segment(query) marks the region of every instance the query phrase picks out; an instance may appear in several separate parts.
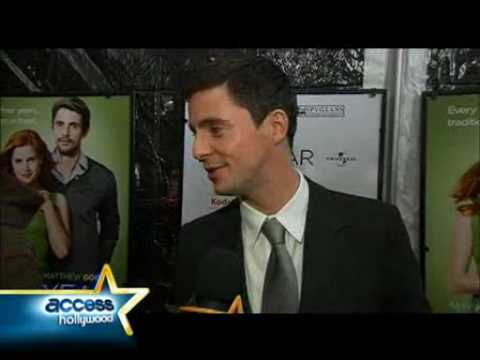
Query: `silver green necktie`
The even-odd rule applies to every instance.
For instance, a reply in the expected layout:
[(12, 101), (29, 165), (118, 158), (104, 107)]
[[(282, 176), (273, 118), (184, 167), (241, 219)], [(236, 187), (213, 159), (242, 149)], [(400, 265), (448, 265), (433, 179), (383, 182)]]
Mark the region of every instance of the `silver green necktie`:
[(262, 306), (262, 313), (297, 313), (299, 307), (297, 278), (293, 262), (285, 246), (285, 229), (277, 219), (273, 218), (265, 221), (262, 227), (262, 231), (272, 246), (272, 249), (267, 267), (263, 291)]

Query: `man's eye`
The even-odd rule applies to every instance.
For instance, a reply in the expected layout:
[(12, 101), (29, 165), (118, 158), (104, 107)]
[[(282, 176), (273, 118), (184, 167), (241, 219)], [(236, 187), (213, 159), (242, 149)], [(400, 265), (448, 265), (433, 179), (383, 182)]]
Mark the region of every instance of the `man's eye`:
[(222, 128), (224, 127), (211, 127), (210, 130), (213, 135), (217, 136), (222, 134), (224, 129)]

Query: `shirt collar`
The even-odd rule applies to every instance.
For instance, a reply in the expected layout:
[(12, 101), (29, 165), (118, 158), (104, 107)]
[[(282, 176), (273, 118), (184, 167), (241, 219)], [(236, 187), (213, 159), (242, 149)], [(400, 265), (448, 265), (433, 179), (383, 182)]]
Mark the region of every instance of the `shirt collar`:
[(300, 171), (297, 168), (296, 170), (300, 178), (300, 183), (295, 193), (289, 201), (275, 214), (267, 215), (252, 207), (243, 200), (240, 205), (242, 221), (245, 226), (247, 242), (253, 246), (258, 239), (262, 226), (265, 220), (275, 217), (285, 228), (288, 233), (299, 243), (303, 243), (303, 238), (305, 226), (309, 192), (308, 184)]
[(272, 217), (276, 217), (278, 220), (285, 228), (295, 240), (301, 243), (303, 242), (303, 238), (307, 211), (309, 190), (308, 185), (302, 173), (297, 169), (300, 179), (299, 187), (294, 195), (277, 214), (270, 216)]
[[(72, 171), (70, 179), (69, 178), (67, 182), (71, 179), (75, 177), (83, 174), (87, 171), (88, 167), (88, 160), (86, 156), (83, 152), (80, 152), (80, 154), (79, 158)], [(58, 163), (61, 159), (61, 155), (59, 151), (58, 146), (52, 153), (52, 158), (55, 163)], [(54, 167), (54, 174), (57, 178), (63, 182), (64, 182), (64, 180), (61, 174)]]
[(242, 222), (244, 226), (245, 232), (245, 240), (249, 246), (253, 247), (258, 239), (262, 226), (267, 216), (261, 212), (251, 206), (244, 201), (241, 201), (240, 206), (241, 216)]

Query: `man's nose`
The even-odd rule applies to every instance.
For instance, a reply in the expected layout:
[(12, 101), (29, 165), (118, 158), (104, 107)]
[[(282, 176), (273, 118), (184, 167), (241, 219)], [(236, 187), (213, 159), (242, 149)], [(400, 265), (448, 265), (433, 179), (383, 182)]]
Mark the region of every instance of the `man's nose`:
[(211, 152), (211, 147), (208, 140), (203, 136), (202, 135), (197, 133), (197, 134), (194, 139), (192, 152), (195, 159), (199, 161), (204, 161), (208, 156)]
[(59, 127), (59, 133), (61, 138), (65, 137), (67, 134), (67, 127), (63, 126), (61, 127)]

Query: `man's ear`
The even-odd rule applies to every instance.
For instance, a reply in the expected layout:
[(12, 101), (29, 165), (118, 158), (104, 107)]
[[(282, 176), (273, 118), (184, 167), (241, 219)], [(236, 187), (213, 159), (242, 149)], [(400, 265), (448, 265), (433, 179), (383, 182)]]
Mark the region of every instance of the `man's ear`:
[(82, 128), (82, 139), (83, 139), (88, 135), (89, 129), (83, 130)]
[(289, 121), (288, 117), (284, 110), (276, 109), (269, 113), (268, 118), (272, 128), (272, 133), (275, 144), (279, 144), (287, 138), (288, 131)]

